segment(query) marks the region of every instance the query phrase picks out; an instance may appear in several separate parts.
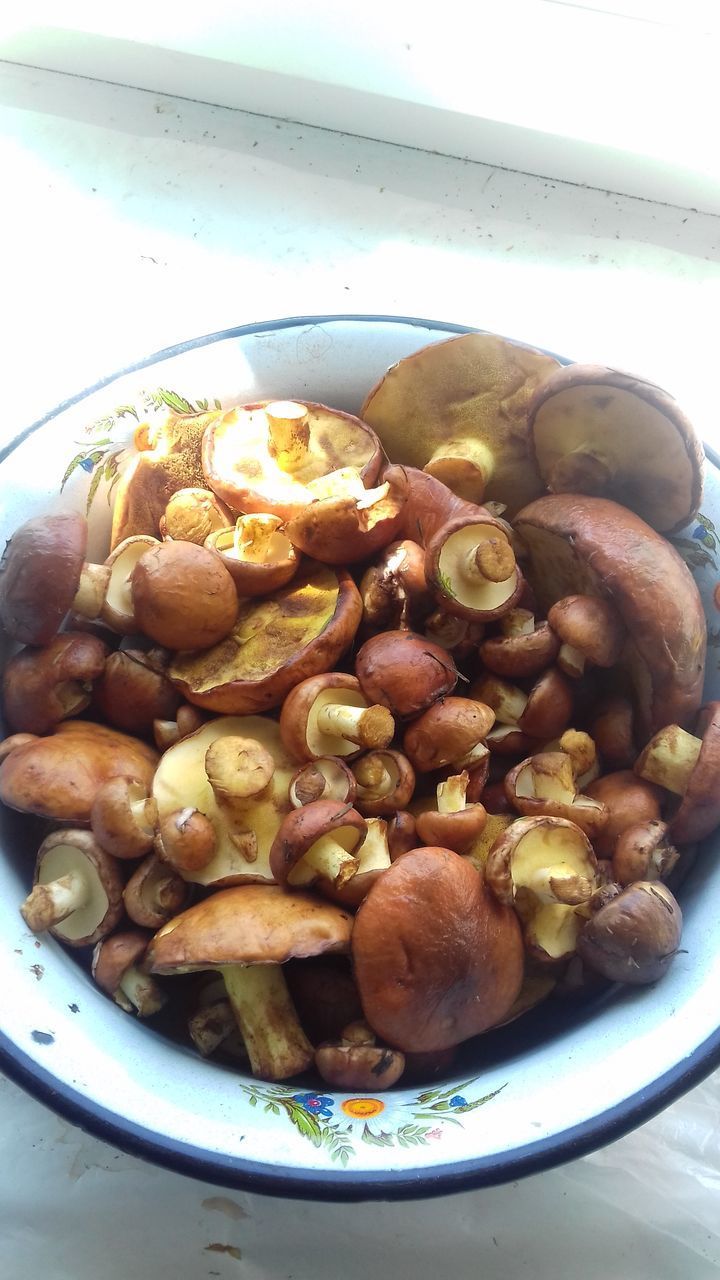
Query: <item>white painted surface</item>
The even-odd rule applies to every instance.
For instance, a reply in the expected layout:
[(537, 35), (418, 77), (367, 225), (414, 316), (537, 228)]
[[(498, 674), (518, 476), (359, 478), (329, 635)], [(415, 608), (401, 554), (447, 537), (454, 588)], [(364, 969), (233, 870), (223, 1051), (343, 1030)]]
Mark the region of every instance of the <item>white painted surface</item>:
[[(6, 68), (0, 75), (0, 160), (3, 176), (0, 254), (4, 438), (83, 386), (159, 347), (198, 333), (275, 315), (352, 311), (418, 314), (482, 325), (574, 356), (619, 364), (658, 380), (677, 394), (706, 437), (718, 439), (715, 391), (720, 240), (719, 219), (222, 110), (50, 74)], [(140, 1164), (74, 1131), (6, 1083), (0, 1091), (4, 1159), (0, 1176), (0, 1273), (14, 1280), (45, 1274), (56, 1280), (122, 1280), (131, 1275), (188, 1280), (214, 1273), (279, 1280), (394, 1273), (400, 1276), (568, 1276), (706, 1280), (720, 1271), (718, 1085), (716, 1080), (606, 1152), (515, 1186), (425, 1204), (357, 1207), (290, 1205), (220, 1191)], [(206, 1246), (233, 1246), (241, 1257)]]

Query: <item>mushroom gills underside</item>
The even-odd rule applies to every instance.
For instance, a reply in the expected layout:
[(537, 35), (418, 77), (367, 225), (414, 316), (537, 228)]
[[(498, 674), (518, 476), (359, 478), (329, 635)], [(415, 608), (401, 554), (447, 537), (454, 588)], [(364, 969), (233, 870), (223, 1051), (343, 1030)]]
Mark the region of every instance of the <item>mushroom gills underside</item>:
[(44, 856), (38, 874), (38, 883), (45, 885), (65, 877), (81, 878), (84, 885), (82, 903), (63, 921), (52, 927), (54, 932), (71, 940), (90, 936), (107, 913), (109, 902), (108, 897), (96, 868), (80, 854), (76, 847), (68, 844), (56, 846)]
[(482, 578), (479, 570), (469, 567), (474, 550), (481, 542), (498, 538), (498, 528), (492, 524), (473, 523), (467, 525), (453, 533), (445, 541), (438, 556), (438, 576), (449, 595), (465, 607), (490, 612), (499, 608), (514, 594), (517, 586), (517, 568), (513, 569), (509, 577), (499, 583)]

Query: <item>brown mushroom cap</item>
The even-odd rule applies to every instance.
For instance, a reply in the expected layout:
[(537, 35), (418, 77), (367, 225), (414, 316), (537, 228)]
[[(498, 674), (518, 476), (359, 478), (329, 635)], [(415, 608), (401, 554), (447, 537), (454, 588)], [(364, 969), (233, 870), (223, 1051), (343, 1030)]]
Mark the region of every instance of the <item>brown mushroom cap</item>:
[(363, 605), (363, 623), (372, 629), (389, 630), (415, 626), (434, 606), (427, 585), (424, 566), (425, 556), (423, 548), (415, 541), (407, 538), (389, 543), (373, 565), (366, 570), (361, 580), (360, 589)]
[(603, 830), (594, 839), (596, 852), (600, 858), (612, 858), (618, 836), (629, 827), (639, 822), (654, 821), (660, 818), (660, 807), (661, 793), (658, 787), (636, 776), (628, 769), (604, 775), (588, 786), (587, 795), (605, 805), (609, 811), (609, 818)]
[[(48, 643), (58, 631), (65, 616), (73, 605), (84, 568), (88, 526), (85, 518), (74, 512), (33, 518), (18, 528), (6, 545), (0, 567), (0, 622), (8, 635), (24, 644), (39, 645)], [(99, 596), (96, 613), (101, 609), (102, 591)]]
[(116, 546), (127, 537), (139, 534), (158, 535), (160, 521), (171, 498), (179, 489), (202, 487), (204, 483), (201, 461), (201, 444), (206, 425), (219, 416), (219, 410), (210, 413), (186, 414), (165, 413), (153, 425), (149, 438), (143, 439), (142, 425), (135, 434), (136, 447), (141, 450), (122, 473), (114, 492), (111, 546)]
[(409, 760), (400, 752), (388, 749), (369, 752), (353, 764), (353, 773), (357, 786), (357, 808), (365, 817), (390, 816), (406, 808), (412, 798), (415, 787), (415, 773)]
[(612, 871), (614, 880), (624, 887), (639, 881), (665, 880), (677, 863), (679, 854), (668, 838), (668, 825), (658, 819), (636, 824), (624, 830), (617, 838), (612, 859)]
[[(382, 748), (387, 746), (394, 736), (395, 725), (390, 711), (383, 705), (369, 706), (356, 678), (343, 672), (328, 672), (309, 677), (296, 685), (285, 698), (280, 715), (280, 732), (287, 750), (298, 760), (315, 759), (325, 756), (354, 756), (363, 748)], [(323, 719), (334, 714), (330, 708), (350, 708), (348, 731), (343, 733), (342, 711), (336, 732)]]
[(390, 457), (396, 457), (415, 467), (426, 467), (466, 499), (498, 501), (507, 505), (511, 514), (542, 492), (542, 482), (531, 454), (527, 410), (533, 391), (557, 369), (557, 362), (549, 356), (490, 334), (466, 334), (424, 348), (393, 365), (369, 394), (360, 413), (377, 430)]
[(105, 564), (110, 570), (108, 586), (100, 616), (105, 625), (121, 635), (132, 635), (141, 630), (136, 615), (131, 583), (133, 571), (139, 559), (152, 548), (160, 545), (159, 540), (149, 535), (137, 535), (125, 539), (117, 545), (106, 559)]
[[(366, 483), (372, 484), (378, 474), (382, 453), (375, 433), (364, 422), (350, 414), (311, 402), (266, 401), (235, 408), (209, 425), (203, 441), (203, 468), (212, 489), (233, 511), (271, 513), (287, 520), (300, 513), (312, 499), (307, 483), (345, 466), (357, 467)], [(279, 440), (279, 450), (272, 442)]]
[(449, 696), (444, 698), (430, 707), (407, 728), (403, 742), (405, 753), (418, 771), (431, 771), (449, 765), (460, 768), (480, 762), (485, 755), (484, 742), (495, 721), (495, 712), (484, 703), (473, 699)]
[(142, 971), (142, 963), (151, 934), (138, 930), (126, 930), (103, 939), (97, 944), (93, 953), (91, 969), (92, 976), (97, 985), (114, 999), (117, 1004), (127, 1012), (146, 1017), (158, 1012), (166, 1002), (166, 997), (156, 982)]
[(636, 513), (651, 526), (665, 533), (684, 527), (696, 513), (701, 503), (704, 461), (702, 447), (693, 428), (672, 397), (658, 387), (620, 371), (599, 366), (574, 364), (556, 371), (536, 390), (527, 413), (540, 472), (552, 491), (589, 494), (610, 498)]
[(678, 903), (666, 886), (655, 882), (638, 882), (625, 889), (590, 919), (578, 940), (578, 953), (591, 968), (611, 981), (638, 984), (655, 982), (664, 975), (678, 951), (682, 929), (682, 914)]
[(301, 892), (289, 895), (278, 885), (247, 885), (220, 890), (187, 910), (164, 926), (154, 937), (148, 949), (147, 968), (159, 974), (182, 973), (229, 965), (282, 964), (291, 959), (330, 953), (346, 953), (349, 949), (353, 917), (335, 905)]
[(359, 592), (348, 572), (312, 564), (272, 598), (250, 600), (241, 605), (235, 627), (227, 638), (203, 653), (176, 655), (167, 674), (190, 702), (222, 713), (241, 714), (264, 711), (281, 704), (288, 692), (305, 678), (333, 668), (352, 641), (360, 621), (362, 608)]
[(501, 676), (517, 679), (538, 675), (555, 662), (561, 644), (546, 621), (535, 626), (531, 615), (531, 627), (529, 631), (490, 637), (480, 645), (480, 655), (483, 665), (489, 670)]
[(178, 490), (171, 496), (159, 521), (159, 530), (163, 538), (191, 542), (201, 545), (207, 544), (208, 537), (232, 524), (232, 513), (210, 490), (198, 487), (187, 487)]
[(289, 785), (289, 800), (294, 809), (313, 801), (322, 799), (354, 804), (357, 789), (354, 776), (346, 764), (339, 757), (327, 756), (306, 762), (294, 773)]
[[(270, 849), (269, 866), (277, 883), (305, 887), (319, 878), (327, 879), (326, 871), (310, 865), (305, 855), (312, 853), (314, 846), (329, 843), (340, 850), (341, 854), (352, 855), (352, 874), (357, 868), (357, 852), (366, 835), (366, 823), (362, 816), (348, 804), (341, 805), (331, 800), (318, 800), (291, 811), (285, 816)], [(349, 867), (351, 863), (341, 856), (341, 861)]]
[(157, 855), (181, 874), (192, 873), (203, 870), (212, 861), (217, 849), (217, 839), (215, 829), (211, 821), (196, 808), (187, 807), (166, 815), (160, 825), (155, 841)]
[(205, 547), (219, 555), (232, 577), (240, 597), (251, 597), (270, 594), (287, 585), (294, 577), (300, 565), (300, 557), (287, 534), (279, 517), (265, 514), (241, 515), (232, 527), (224, 526), (212, 532), (204, 541)]
[(548, 622), (563, 643), (578, 651), (582, 657), (594, 665), (602, 667), (612, 667), (619, 661), (625, 639), (625, 629), (617, 611), (608, 601), (598, 597), (583, 595), (570, 595), (556, 602), (549, 610)]
[(155, 720), (174, 720), (181, 701), (181, 696), (162, 671), (154, 665), (151, 655), (137, 649), (117, 650), (108, 656), (101, 674), (93, 686), (93, 705), (101, 717), (116, 728), (132, 734), (149, 735), (153, 732)]
[(309, 484), (311, 501), (285, 524), (287, 536), (299, 550), (323, 563), (345, 565), (367, 560), (375, 555), (397, 536), (402, 524), (406, 498), (405, 487), (397, 475), (372, 489), (365, 488), (359, 474), (350, 468), (344, 468)]
[(221, 642), (231, 631), (237, 618), (238, 600), (233, 579), (217, 555), (193, 543), (170, 541), (158, 545), (145, 553), (137, 562), (132, 572), (132, 598), (139, 628), (157, 643), (176, 650), (204, 649)]
[(556, 667), (550, 667), (539, 676), (529, 692), (524, 710), (517, 723), (520, 730), (534, 738), (548, 739), (560, 735), (570, 723), (573, 713), (573, 694), (569, 683)]
[(404, 855), (379, 878), (359, 909), (353, 932), (352, 945), (355, 973), (366, 1020), (378, 1035), (393, 1047), (415, 1051), (442, 1049), (457, 1044), (501, 1021), (517, 996), (522, 983), (523, 949), (518, 921), (512, 909), (501, 906), (487, 890), (482, 879), (469, 862), (445, 849), (419, 848)]
[(505, 795), (515, 811), (528, 817), (543, 815), (571, 821), (596, 843), (602, 840), (612, 818), (602, 796), (594, 793), (590, 786), (586, 795), (578, 794), (570, 756), (564, 752), (542, 751), (520, 762), (507, 773), (504, 782)]
[(92, 804), (99, 787), (110, 778), (121, 776), (132, 777), (150, 788), (158, 756), (154, 750), (138, 740), (101, 725), (82, 721), (65, 721), (51, 735), (38, 739), (14, 750), (0, 765), (0, 800), (11, 808), (62, 821), (89, 824)]
[(598, 708), (590, 722), (589, 731), (605, 766), (615, 770), (631, 768), (638, 754), (634, 739), (633, 710), (631, 702), (622, 696), (614, 696), (605, 700)]
[(186, 906), (189, 898), (189, 889), (184, 879), (155, 854), (150, 854), (135, 870), (125, 886), (123, 897), (126, 912), (134, 923), (151, 930), (157, 930)]
[(629, 633), (621, 665), (634, 686), (641, 734), (646, 735), (668, 723), (686, 724), (701, 704), (706, 645), (706, 621), (698, 590), (689, 570), (669, 543), (631, 512), (606, 499), (560, 494), (542, 498), (520, 512), (514, 524), (529, 553), (525, 571), (543, 609), (548, 610), (554, 602), (577, 592), (607, 597), (614, 604)]
[(5, 718), (9, 727), (17, 731), (41, 735), (50, 731), (62, 720), (81, 713), (90, 703), (92, 691), (91, 685), (102, 673), (108, 651), (106, 645), (96, 637), (78, 632), (66, 632), (56, 636), (43, 648), (24, 648), (5, 664), (2, 679), (2, 696)]
[(317, 1048), (315, 1056), (315, 1065), (322, 1079), (334, 1088), (342, 1090), (373, 1092), (390, 1088), (402, 1077), (405, 1065), (404, 1055), (398, 1051), (374, 1044), (335, 1043), (322, 1045)]
[(452, 691), (458, 679), (458, 672), (452, 659), (443, 648), (414, 633), (401, 630), (381, 633), (367, 640), (357, 653), (355, 663), (356, 675), (365, 696), (370, 702), (384, 705), (401, 718), (411, 717), (422, 712), (434, 702)]
[(106, 851), (119, 858), (136, 858), (148, 853), (152, 846), (157, 812), (155, 802), (149, 796), (149, 788), (134, 779), (118, 776), (107, 780), (98, 789), (93, 800), (90, 817), (91, 828), (97, 841)]
[[(41, 844), (37, 857), (33, 891), (20, 909), (29, 928), (38, 933), (48, 929), (57, 937), (72, 946), (91, 945), (112, 931), (118, 925), (123, 913), (122, 891), (123, 885), (118, 863), (100, 847), (89, 831), (68, 828), (50, 834)], [(57, 881), (67, 901), (59, 904), (53, 889)]]

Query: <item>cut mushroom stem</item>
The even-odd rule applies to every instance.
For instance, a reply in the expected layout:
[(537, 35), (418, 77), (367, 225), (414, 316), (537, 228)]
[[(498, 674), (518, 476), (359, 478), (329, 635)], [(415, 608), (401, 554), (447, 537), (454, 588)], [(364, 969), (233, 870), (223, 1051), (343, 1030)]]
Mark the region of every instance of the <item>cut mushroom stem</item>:
[(79, 584), (71, 605), (72, 612), (88, 618), (96, 618), (102, 610), (110, 580), (111, 572), (111, 566), (85, 563), (81, 571)]
[(670, 725), (661, 730), (644, 749), (635, 767), (635, 772), (648, 781), (655, 783), (680, 796), (685, 795), (693, 772), (698, 761), (703, 741), (675, 725)]
[(78, 872), (71, 872), (45, 884), (36, 884), (32, 891), (20, 908), (21, 913), (29, 929), (34, 933), (45, 932), (65, 920), (75, 911), (85, 906), (89, 901), (90, 889), (86, 879)]
[(481, 540), (476, 547), (469, 550), (459, 564), (460, 571), (470, 582), (485, 581), (497, 583), (506, 581), (515, 570), (515, 556), (509, 543), (504, 536), (496, 536)]
[(585, 665), (585, 656), (578, 648), (568, 643), (563, 643), (560, 647), (557, 658), (557, 664), (564, 674), (574, 678), (578, 678), (584, 673)]
[(114, 997), (117, 1003), (127, 1012), (136, 1012), (142, 1017), (151, 1016), (160, 1011), (166, 1002), (166, 996), (154, 979), (136, 967), (131, 965), (123, 974)]
[[(302, 884), (318, 876), (328, 880), (338, 889), (347, 883), (356, 873), (358, 866), (356, 857), (343, 848), (330, 834), (320, 837), (302, 858), (302, 868), (290, 873), (288, 880), (289, 884)], [(308, 872), (313, 873), (309, 877)]]
[(466, 799), (469, 782), (469, 773), (465, 771), (457, 775), (452, 776), (437, 785), (437, 813), (454, 813), (463, 810), (466, 804)]
[(220, 967), (231, 1006), (244, 1040), (254, 1075), (266, 1080), (279, 1080), (293, 1076), (307, 1068), (313, 1057), (313, 1050), (299, 1023), (280, 964), (248, 966), (234, 965)]
[(230, 838), (247, 863), (257, 860), (257, 839), (252, 828), (251, 819), (253, 806), (267, 794), (275, 772), (275, 763), (269, 752), (257, 740), (230, 735), (216, 738), (208, 748), (205, 757), (205, 770), (217, 803), (224, 812), (231, 827)]
[(388, 746), (394, 734), (395, 726), (391, 712), (386, 707), (379, 705), (360, 707), (338, 703), (326, 703), (317, 712), (317, 725), (320, 732), (336, 737), (340, 737), (357, 745), (372, 750)]
[(191, 1038), (199, 1053), (204, 1057), (210, 1057), (239, 1027), (229, 1000), (220, 999), (200, 1009), (189, 1019), (188, 1030)]
[(282, 470), (289, 472), (299, 469), (308, 459), (310, 434), (308, 410), (305, 405), (292, 401), (273, 401), (265, 407), (269, 438), (269, 450)]

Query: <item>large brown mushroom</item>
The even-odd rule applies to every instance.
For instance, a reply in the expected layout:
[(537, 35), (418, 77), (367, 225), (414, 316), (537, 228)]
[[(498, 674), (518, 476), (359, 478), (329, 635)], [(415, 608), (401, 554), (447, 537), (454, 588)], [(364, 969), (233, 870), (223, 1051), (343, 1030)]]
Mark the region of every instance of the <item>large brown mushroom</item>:
[(168, 671), (169, 677), (190, 703), (226, 714), (246, 714), (265, 711), (281, 704), (290, 690), (307, 677), (333, 669), (353, 639), (361, 618), (362, 607), (359, 592), (348, 572), (311, 564), (287, 586), (271, 597), (248, 600), (241, 605), (235, 626), (224, 640), (203, 652), (176, 655)]
[(380, 876), (358, 910), (352, 937), (354, 968), (365, 1017), (374, 1032), (392, 1047), (413, 1051), (440, 1050), (459, 1043), (503, 1020), (521, 988), (523, 969), (523, 946), (518, 922), (513, 910), (498, 903), (470, 862), (443, 848), (419, 848), (405, 854)]
[(370, 750), (386, 748), (394, 737), (395, 725), (391, 711), (384, 705), (369, 705), (356, 678), (341, 672), (328, 672), (306, 679), (292, 689), (284, 701), (280, 715), (280, 732), (286, 748), (298, 761), (307, 760), (329, 755), (343, 757), (355, 755), (362, 749)]
[(56, 636), (42, 648), (26, 647), (7, 661), (2, 674), (2, 697), (4, 714), (8, 727), (16, 731), (40, 735), (49, 732), (62, 720), (78, 715), (88, 707), (91, 700), (93, 683), (103, 671), (107, 654), (107, 646), (96, 637), (78, 632), (66, 632)]
[(573, 364), (556, 371), (535, 392), (528, 411), (535, 453), (542, 476), (552, 491), (610, 498), (633, 511), (654, 528), (666, 533), (682, 528), (696, 514), (701, 502), (704, 459), (702, 447), (692, 426), (669, 394), (649, 382), (603, 366)]
[(634, 689), (641, 738), (672, 722), (686, 726), (701, 704), (706, 646), (706, 620), (697, 587), (688, 569), (671, 545), (633, 513), (606, 499), (559, 493), (539, 499), (519, 513), (514, 525), (529, 554), (524, 570), (543, 610), (547, 610), (558, 600), (576, 593), (596, 595), (611, 601), (629, 633), (620, 666)]
[(68, 611), (92, 618), (97, 617), (101, 610), (110, 576), (109, 567), (85, 563), (88, 532), (87, 522), (80, 514), (64, 513), (33, 518), (18, 528), (6, 545), (0, 566), (0, 621), (7, 635), (24, 644), (41, 645), (48, 643), (58, 631)]
[(432, 703), (450, 693), (460, 677), (451, 657), (443, 648), (412, 632), (400, 630), (381, 633), (368, 639), (355, 656), (355, 671), (362, 691), (371, 703), (380, 703), (400, 718), (410, 718), (427, 709)]
[(89, 831), (68, 828), (48, 835), (38, 850), (33, 890), (19, 909), (28, 927), (34, 934), (49, 931), (71, 946), (84, 946), (93, 944), (113, 931), (121, 919), (123, 911), (122, 891), (123, 884), (116, 861), (99, 846)]
[(485, 740), (494, 723), (496, 713), (482, 701), (450, 696), (438, 701), (412, 722), (405, 733), (403, 743), (405, 752), (415, 769), (424, 772), (451, 766), (456, 769), (471, 768), (481, 763), (487, 754)]
[(213, 894), (164, 926), (149, 944), (146, 964), (150, 972), (167, 975), (216, 969), (222, 974), (231, 1004), (246, 1045), (253, 1074), (267, 1080), (286, 1079), (306, 1069), (313, 1062), (314, 1050), (299, 1024), (281, 968), (289, 959), (348, 951), (353, 918), (335, 905), (299, 892), (289, 895), (276, 885), (249, 885)]
[(0, 801), (14, 809), (61, 821), (89, 825), (92, 805), (99, 789), (109, 778), (132, 777), (149, 788), (158, 758), (157, 753), (145, 743), (109, 728), (90, 722), (72, 720), (61, 723), (52, 735), (34, 740), (12, 751), (0, 764)]
[(316, 403), (289, 401), (271, 401), (235, 408), (209, 425), (203, 441), (203, 467), (212, 490), (235, 512), (269, 513), (287, 520), (301, 513), (313, 498), (307, 484), (343, 467), (356, 467), (365, 483), (372, 485), (377, 477), (382, 457), (381, 447), (374, 432), (363, 422), (349, 414)]
[(232, 577), (216, 554), (193, 543), (177, 541), (168, 541), (151, 548), (138, 559), (131, 576), (132, 600), (139, 629), (159, 644), (174, 650), (206, 649), (220, 642), (232, 631), (238, 612), (238, 597)]

